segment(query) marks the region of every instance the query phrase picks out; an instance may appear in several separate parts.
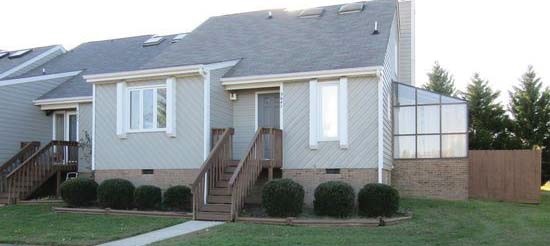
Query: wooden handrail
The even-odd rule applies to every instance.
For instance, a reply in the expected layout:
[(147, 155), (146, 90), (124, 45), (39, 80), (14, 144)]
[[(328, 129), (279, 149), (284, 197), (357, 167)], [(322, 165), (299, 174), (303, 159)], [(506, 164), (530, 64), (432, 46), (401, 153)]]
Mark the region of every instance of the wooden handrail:
[(19, 199), (23, 199), (28, 196), (37, 188), (51, 176), (54, 171), (54, 165), (60, 166), (67, 165), (71, 165), (78, 166), (78, 142), (62, 141), (51, 141), (51, 142), (42, 147), (6, 176), (7, 182), (9, 186), (8, 190), (9, 200), (11, 201)]
[(228, 161), (232, 159), (232, 136), (234, 132), (233, 128), (225, 128), (220, 136), (220, 129), (212, 129), (213, 138), (217, 140), (214, 146), (206, 159), (203, 163), (194, 182), (192, 187), (193, 191), (193, 210), (194, 218), (198, 216), (199, 208), (206, 203), (204, 198), (205, 194), (205, 188), (213, 187), (215, 183), (222, 175), (226, 166)]
[(264, 152), (265, 146), (264, 140), (264, 135), (269, 136), (269, 142), (271, 155), (269, 157), (271, 161), (282, 162), (282, 130), (273, 128), (259, 128), (253, 138), (243, 159), (242, 158), (230, 179), (228, 187), (231, 191), (231, 217), (233, 221), (237, 217), (239, 212), (243, 207), (246, 196), (251, 188), (255, 183), (262, 169), (262, 162), (265, 158)]
[(16, 168), (37, 151), (40, 145), (40, 142), (29, 142), (27, 143), (21, 143), (22, 148), (15, 155), (5, 162), (0, 166), (0, 193), (7, 192), (7, 179), (5, 174), (11, 173), (12, 169)]

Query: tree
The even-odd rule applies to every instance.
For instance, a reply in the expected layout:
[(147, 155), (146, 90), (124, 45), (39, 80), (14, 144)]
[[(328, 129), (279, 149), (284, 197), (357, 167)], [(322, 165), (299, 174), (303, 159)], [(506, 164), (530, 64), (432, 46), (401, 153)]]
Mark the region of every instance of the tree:
[(511, 122), (502, 105), (497, 101), (500, 94), (500, 91), (494, 91), (490, 88), (487, 80), (483, 80), (478, 73), (475, 73), (467, 87), (466, 92), (462, 94), (468, 103), (469, 113), (469, 145), (470, 149), (508, 149), (521, 147), (520, 143), (510, 131)]
[(549, 178), (550, 169), (548, 159), (550, 156), (549, 152), (550, 140), (550, 129), (549, 125), (550, 117), (550, 92), (548, 88), (543, 88), (541, 79), (537, 75), (532, 66), (529, 66), (527, 72), (521, 77), (519, 86), (515, 86), (510, 94), (511, 99), (510, 104), (510, 111), (514, 119), (513, 131), (522, 141), (524, 148), (542, 148), (543, 152), (542, 183)]
[(429, 78), (429, 82), (423, 86), (424, 88), (429, 90), (435, 92), (445, 95), (452, 96), (456, 96), (456, 89), (454, 84), (454, 80), (453, 76), (448, 73), (445, 69), (440, 66), (439, 62), (436, 61), (433, 67), (431, 72), (427, 74)]

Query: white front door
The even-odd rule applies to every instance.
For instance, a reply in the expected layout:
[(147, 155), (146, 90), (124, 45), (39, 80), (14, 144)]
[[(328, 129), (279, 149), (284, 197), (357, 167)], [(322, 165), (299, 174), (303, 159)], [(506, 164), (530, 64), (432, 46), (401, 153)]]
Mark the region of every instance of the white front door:
[[(53, 133), (52, 140), (69, 141), (78, 141), (78, 132), (77, 115), (76, 111), (56, 111), (53, 115)], [(58, 160), (67, 163), (71, 160), (76, 160), (77, 156), (72, 156), (74, 151), (69, 151), (69, 147), (65, 146), (66, 147), (60, 148), (54, 147), (54, 152), (58, 153), (59, 157)]]

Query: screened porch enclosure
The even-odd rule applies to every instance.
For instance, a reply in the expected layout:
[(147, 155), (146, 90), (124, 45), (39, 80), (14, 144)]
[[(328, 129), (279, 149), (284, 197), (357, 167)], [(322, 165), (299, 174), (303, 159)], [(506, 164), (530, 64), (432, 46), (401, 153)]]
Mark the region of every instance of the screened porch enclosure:
[(468, 141), (467, 137), (468, 127), (468, 117), (466, 101), (455, 97), (449, 97), (401, 83), (394, 82), (393, 87), (393, 114), (394, 154), (395, 159), (451, 158), (456, 158), (467, 157), (468, 149)]

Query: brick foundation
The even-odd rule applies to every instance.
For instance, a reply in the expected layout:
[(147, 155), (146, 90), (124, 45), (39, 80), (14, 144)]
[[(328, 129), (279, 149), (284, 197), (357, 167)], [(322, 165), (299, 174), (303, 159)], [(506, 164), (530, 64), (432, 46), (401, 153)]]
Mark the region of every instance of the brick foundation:
[(136, 187), (142, 185), (154, 185), (159, 187), (164, 190), (172, 186), (179, 185), (185, 185), (191, 187), (191, 185), (194, 181), (199, 170), (200, 169), (155, 169), (153, 174), (142, 174), (142, 169), (131, 169), (127, 170), (95, 170), (95, 181), (99, 183), (107, 179), (118, 178), (126, 179), (132, 182)]
[[(313, 206), (314, 192), (318, 185), (327, 181), (342, 181), (350, 184), (354, 189), (356, 193), (366, 184), (371, 183), (376, 183), (378, 180), (377, 169), (340, 169), (340, 174), (327, 174), (325, 169), (283, 169), (283, 178), (288, 178), (293, 180), (300, 184), (304, 187), (305, 193), (304, 201), (306, 206)], [(384, 170), (384, 175), (383, 175), (385, 182), (389, 183), (388, 179), (390, 175), (388, 170)]]
[(392, 171), (392, 185), (398, 189), (401, 196), (420, 197), (436, 198), (454, 200), (463, 200), (468, 198), (468, 158), (461, 158), (459, 159), (432, 159), (410, 160), (393, 160), (394, 168)]

